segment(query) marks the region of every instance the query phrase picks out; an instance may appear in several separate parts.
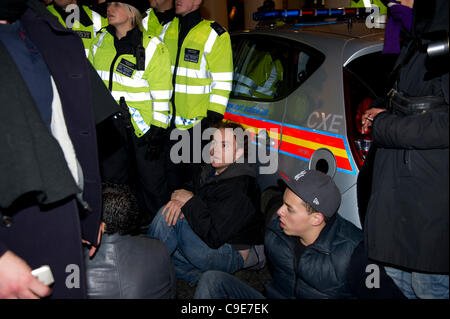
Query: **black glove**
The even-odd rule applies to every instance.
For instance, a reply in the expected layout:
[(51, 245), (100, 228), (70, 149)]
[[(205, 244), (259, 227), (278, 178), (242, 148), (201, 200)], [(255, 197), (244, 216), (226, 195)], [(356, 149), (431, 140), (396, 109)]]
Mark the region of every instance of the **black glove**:
[(148, 132), (142, 137), (146, 143), (147, 147), (145, 158), (146, 160), (153, 161), (159, 159), (160, 154), (162, 153), (167, 136), (167, 130), (156, 126), (151, 126)]

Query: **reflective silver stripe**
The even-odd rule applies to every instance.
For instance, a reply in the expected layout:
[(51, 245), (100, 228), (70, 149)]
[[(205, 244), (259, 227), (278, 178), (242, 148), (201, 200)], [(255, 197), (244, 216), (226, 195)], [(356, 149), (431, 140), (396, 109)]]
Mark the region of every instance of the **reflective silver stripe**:
[(274, 96), (274, 93), (276, 92), (271, 91), (270, 88), (258, 87), (256, 90), (256, 92), (270, 96)]
[(142, 71), (136, 70), (138, 71), (135, 71), (134, 77), (137, 77), (138, 79), (142, 79), (143, 75), (144, 75), (145, 71), (140, 70)]
[(213, 103), (220, 104), (226, 106), (227, 106), (228, 102), (228, 98), (219, 95), (215, 95), (213, 93), (210, 97), (210, 102)]
[(89, 55), (89, 49), (84, 49), (85, 51), (86, 56), (88, 59)]
[(147, 32), (148, 28), (148, 24), (149, 16), (152, 10), (152, 8), (149, 8), (146, 12), (147, 15), (146, 16), (143, 20), (142, 18), (142, 25), (143, 27)]
[(238, 74), (236, 82), (242, 83), (250, 87), (255, 87), (258, 85), (252, 79), (240, 74)]
[(276, 79), (277, 75), (277, 73), (276, 66), (274, 66), (271, 72), (269, 77), (266, 81), (263, 87), (259, 86), (256, 90), (258, 92), (266, 95), (273, 96), (274, 96), (275, 92), (274, 93), (271, 89)]
[(152, 103), (153, 107), (153, 110), (161, 112), (168, 111), (170, 110), (169, 103), (170, 102), (154, 102)]
[(159, 44), (162, 43), (157, 37), (153, 37), (150, 41), (145, 51), (145, 68), (146, 70), (148, 66), (153, 57), (154, 54)]
[(179, 93), (194, 94), (209, 94), (211, 91), (211, 89), (209, 85), (204, 86), (200, 86), (186, 85), (176, 84), (175, 87), (175, 91)]
[(171, 70), (172, 76), (174, 74), (175, 66), (171, 66)]
[(155, 100), (170, 100), (172, 96), (173, 91), (171, 90), (152, 90), (151, 92), (150, 90), (151, 97)]
[[(112, 81), (118, 83), (118, 84), (130, 87), (139, 88), (148, 87), (148, 83), (147, 80), (143, 79), (135, 78), (130, 78), (113, 72), (113, 76)], [(107, 81), (109, 81), (110, 73), (109, 71), (102, 71), (98, 70), (97, 72), (102, 80)]]
[(229, 91), (233, 90), (232, 89), (232, 83), (230, 82), (226, 82), (216, 81), (211, 83), (211, 88), (212, 90), (215, 89)]
[(98, 48), (99, 47), (101, 46), (104, 38), (107, 33), (106, 31), (102, 33), (99, 37), (99, 38), (97, 42), (97, 44), (94, 44), (93, 49), (93, 57), (95, 57), (96, 52)]
[(112, 91), (111, 93), (113, 97), (116, 101), (119, 101), (122, 96), (124, 97), (126, 101), (131, 102), (151, 101), (151, 98), (150, 93), (145, 92), (137, 93), (132, 93), (121, 91)]
[(211, 74), (213, 81), (232, 81), (233, 79), (233, 72), (222, 72), (220, 73), (211, 73)]
[(267, 88), (271, 88), (275, 81), (277, 77), (277, 70), (275, 64), (271, 72), (269, 77), (264, 85), (264, 88), (269, 89)]
[(165, 24), (167, 25), (164, 25), (162, 31), (159, 36), (160, 40), (164, 42), (164, 38), (167, 30), (172, 22), (172, 21), (169, 22)]
[(128, 106), (131, 116), (133, 119), (133, 120), (138, 127), (144, 134), (148, 131), (150, 127), (144, 120), (142, 116), (138, 110), (132, 107)]
[(101, 16), (96, 12), (91, 10), (92, 14), (93, 26), (94, 36), (96, 35), (101, 28), (102, 27)]
[(216, 40), (218, 36), (217, 32), (213, 29), (211, 29), (211, 31), (207, 41), (206, 41), (204, 49), (204, 54), (206, 55), (210, 53)]
[(235, 87), (234, 91), (235, 93), (239, 93), (248, 95), (252, 96), (251, 89), (247, 87), (242, 85), (239, 85)]
[(193, 78), (203, 79), (207, 79), (210, 78), (209, 74), (210, 73), (203, 69), (199, 70), (198, 70), (182, 67), (178, 67), (177, 70), (177, 76), (183, 76)]
[(169, 123), (169, 118), (168, 116), (157, 112), (153, 112), (153, 119), (160, 122), (165, 123), (167, 126)]

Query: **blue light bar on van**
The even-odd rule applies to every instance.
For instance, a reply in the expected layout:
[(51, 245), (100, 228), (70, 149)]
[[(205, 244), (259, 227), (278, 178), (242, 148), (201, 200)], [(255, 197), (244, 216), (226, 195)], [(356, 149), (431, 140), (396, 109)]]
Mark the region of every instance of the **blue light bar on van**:
[(256, 21), (293, 18), (310, 17), (323, 17), (321, 18), (330, 17), (365, 17), (370, 14), (371, 10), (367, 10), (363, 7), (361, 8), (344, 8), (322, 9), (311, 9), (307, 8), (303, 9), (277, 10), (265, 12), (255, 12), (253, 15), (253, 19)]

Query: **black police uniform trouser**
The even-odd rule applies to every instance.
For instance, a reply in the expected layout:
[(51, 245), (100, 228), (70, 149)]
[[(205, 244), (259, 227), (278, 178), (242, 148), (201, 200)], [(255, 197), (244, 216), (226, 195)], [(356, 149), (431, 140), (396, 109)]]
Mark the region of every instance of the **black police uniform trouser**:
[[(193, 148), (194, 138), (198, 138), (198, 136), (194, 136), (193, 132), (193, 128), (187, 130), (190, 136), (189, 140), (190, 154), (188, 162), (183, 162), (175, 164), (170, 157), (170, 151), (172, 147), (176, 144), (181, 142), (182, 138), (180, 137), (175, 140), (170, 140), (170, 132), (168, 135), (168, 140), (165, 144), (165, 148), (164, 152), (166, 157), (166, 171), (169, 191), (170, 195), (175, 190), (183, 188), (184, 184), (192, 181), (199, 172), (203, 163), (203, 157), (200, 163), (194, 161), (194, 156), (193, 151), (198, 151)], [(201, 140), (201, 151), (210, 141), (205, 141)], [(177, 129), (173, 126), (171, 126), (170, 131)], [(181, 153), (182, 149), (178, 152), (181, 157)]]
[(150, 161), (145, 158), (147, 149), (147, 145), (135, 135), (132, 128), (130, 131), (124, 126), (124, 121), (120, 118), (112, 118), (101, 130), (99, 139), (98, 137), (101, 176), (103, 182), (109, 182), (121, 184), (128, 184), (135, 194), (137, 199), (139, 208), (142, 214), (142, 220), (141, 225), (145, 225), (149, 224), (160, 208), (167, 203), (170, 198), (167, 186), (165, 167), (165, 158), (164, 151), (160, 155), (159, 159)]

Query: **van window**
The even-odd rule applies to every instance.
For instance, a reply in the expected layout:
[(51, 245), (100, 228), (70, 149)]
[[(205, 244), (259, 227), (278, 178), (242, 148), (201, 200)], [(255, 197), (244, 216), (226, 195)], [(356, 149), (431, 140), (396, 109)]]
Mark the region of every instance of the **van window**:
[(235, 98), (268, 101), (279, 100), (287, 96), (297, 88), (312, 75), (323, 62), (325, 58), (323, 54), (316, 50), (298, 42), (277, 37), (272, 36), (250, 35), (237, 35), (232, 37), (234, 68), (234, 74), (232, 96)]

